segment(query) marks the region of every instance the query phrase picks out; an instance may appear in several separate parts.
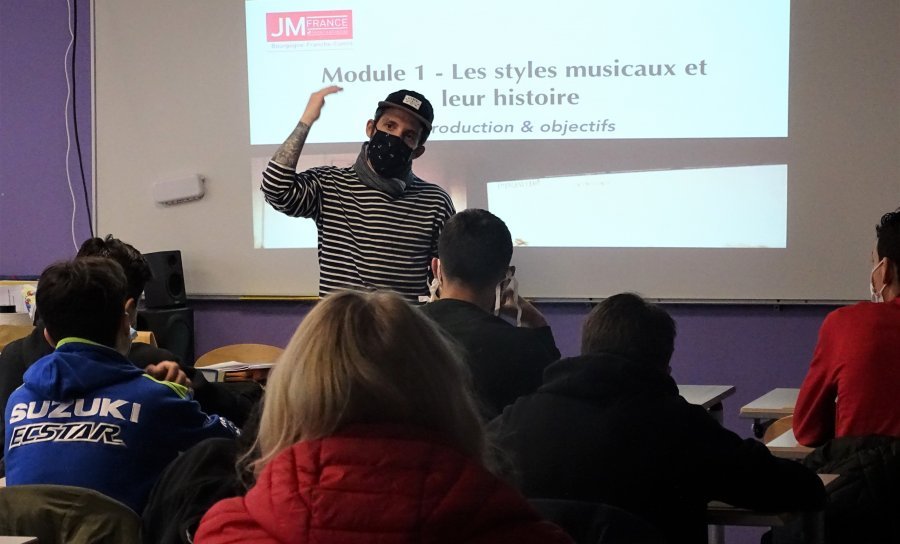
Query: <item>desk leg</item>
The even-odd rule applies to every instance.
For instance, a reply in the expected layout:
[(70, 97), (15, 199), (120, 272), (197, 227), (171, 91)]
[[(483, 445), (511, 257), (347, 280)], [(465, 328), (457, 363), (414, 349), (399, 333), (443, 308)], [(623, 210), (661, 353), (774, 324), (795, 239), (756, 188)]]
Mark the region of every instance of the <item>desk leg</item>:
[(825, 544), (825, 528), (824, 511), (818, 511), (814, 512), (805, 512), (797, 519), (795, 519), (783, 526), (777, 527), (773, 527), (772, 534), (771, 544)]
[(756, 438), (760, 439), (764, 436), (765, 432), (770, 425), (775, 421), (771, 419), (764, 421), (758, 418), (755, 418), (751, 426), (753, 434)]
[(724, 415), (723, 404), (720, 402), (713, 405), (708, 408), (708, 413), (721, 425), (723, 425), (724, 419)]
[[(708, 540), (709, 544), (725, 544), (724, 526), (716, 525), (708, 525)], [(724, 422), (724, 413), (723, 404), (720, 402), (708, 407), (708, 413), (722, 426)]]
[(805, 542), (813, 544), (825, 544), (825, 530), (824, 511), (805, 513), (803, 519), (805, 538)]

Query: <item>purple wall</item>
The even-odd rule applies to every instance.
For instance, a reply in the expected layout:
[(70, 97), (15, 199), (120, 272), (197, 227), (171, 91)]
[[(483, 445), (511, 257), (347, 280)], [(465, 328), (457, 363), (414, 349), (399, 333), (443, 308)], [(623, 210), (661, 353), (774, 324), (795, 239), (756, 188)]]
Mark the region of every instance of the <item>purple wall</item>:
[[(72, 257), (77, 249), (72, 240), (72, 199), (66, 179), (66, 152), (65, 107), (67, 91), (64, 61), (70, 38), (66, 2), (61, 0), (1, 0), (0, 5), (0, 275), (36, 275), (53, 260)], [(84, 0), (77, 2), (78, 32), (75, 78), (79, 135), (89, 196), (91, 184), (91, 138), (90, 3)], [(77, 209), (75, 220), (75, 238), (80, 245), (90, 232), (73, 136), (69, 162)], [(70, 118), (70, 132), (74, 134), (74, 126)], [(72, 116), (72, 102), (67, 113)]]
[[(805, 374), (822, 319), (834, 307), (818, 306), (725, 305), (675, 304), (665, 306), (677, 322), (678, 334), (672, 365), (674, 378), (682, 384), (724, 384), (737, 386), (736, 393), (725, 401), (725, 425), (743, 436), (751, 436), (748, 420), (738, 418), (738, 408), (775, 387), (797, 387)], [(307, 302), (276, 302), (191, 300), (190, 305), (195, 309), (196, 353), (201, 354), (217, 346), (230, 343), (251, 342), (285, 345), (309, 308)], [(551, 324), (558, 345), (564, 357), (579, 353), (581, 324), (591, 307), (586, 303), (554, 303), (539, 305)]]
[[(66, 91), (62, 62), (69, 38), (65, 0), (0, 0), (0, 275), (36, 275), (53, 260), (70, 257), (74, 252), (70, 230), (72, 204), (65, 176), (66, 139), (63, 114)], [(678, 323), (679, 333), (673, 365), (674, 376), (680, 383), (737, 385), (737, 393), (725, 402), (725, 425), (742, 435), (749, 436), (749, 423), (736, 417), (740, 406), (774, 387), (797, 386), (804, 375), (815, 341), (818, 328), (830, 306), (686, 305), (666, 306)], [(197, 354), (221, 345), (238, 341), (285, 345), (310, 304), (301, 302), (278, 302), (194, 300)], [(79, 23), (76, 78), (81, 144), (89, 184), (91, 172), (89, 2), (77, 1)], [(567, 356), (578, 353), (581, 322), (589, 310), (589, 304), (541, 304), (552, 326), (562, 353)], [(76, 239), (80, 243), (89, 233), (73, 146), (70, 163), (79, 208), (76, 217)], [(758, 530), (737, 533), (735, 541), (756, 542)]]

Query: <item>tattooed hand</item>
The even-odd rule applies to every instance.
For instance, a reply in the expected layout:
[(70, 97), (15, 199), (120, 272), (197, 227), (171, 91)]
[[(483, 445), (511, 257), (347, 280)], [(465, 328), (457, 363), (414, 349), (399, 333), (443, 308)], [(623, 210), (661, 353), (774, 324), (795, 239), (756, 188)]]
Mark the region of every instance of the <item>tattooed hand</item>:
[(306, 109), (296, 127), (272, 157), (274, 161), (284, 166), (295, 168), (311, 125), (319, 118), (327, 96), (342, 91), (340, 86), (330, 86), (313, 93), (310, 97)]
[(342, 87), (336, 86), (330, 86), (313, 93), (310, 97), (306, 109), (301, 117), (300, 122), (310, 126), (320, 117), (321, 111), (325, 103), (325, 97), (343, 91)]

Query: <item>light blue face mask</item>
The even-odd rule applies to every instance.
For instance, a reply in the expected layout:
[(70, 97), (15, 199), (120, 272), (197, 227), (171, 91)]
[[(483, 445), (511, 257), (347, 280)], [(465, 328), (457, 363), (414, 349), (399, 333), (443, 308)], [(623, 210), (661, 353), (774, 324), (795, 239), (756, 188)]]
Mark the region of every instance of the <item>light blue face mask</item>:
[(129, 337), (131, 341), (133, 341), (137, 338), (138, 334), (138, 331), (132, 327), (130, 327), (129, 330)]

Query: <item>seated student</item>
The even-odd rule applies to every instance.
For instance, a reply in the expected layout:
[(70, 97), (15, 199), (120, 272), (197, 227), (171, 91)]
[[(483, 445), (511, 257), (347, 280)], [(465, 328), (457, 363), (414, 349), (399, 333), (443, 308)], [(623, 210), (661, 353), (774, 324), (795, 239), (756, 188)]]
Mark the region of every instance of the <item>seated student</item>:
[(181, 544), (192, 542), (202, 516), (216, 503), (224, 499), (244, 495), (253, 483), (253, 474), (250, 465), (256, 457), (254, 449), (262, 402), (254, 406), (238, 440), (215, 438), (204, 440), (184, 452), (165, 468), (152, 490), (142, 515), (141, 541), (146, 544)]
[[(544, 367), (561, 357), (550, 328), (542, 314), (531, 304), (515, 294), (513, 300), (504, 299), (501, 304), (501, 283), (506, 281), (513, 249), (510, 233), (503, 221), (489, 212), (481, 209), (468, 209), (451, 217), (446, 223), (440, 237), (438, 247), (439, 257), (432, 260), (432, 270), (440, 285), (440, 299), (420, 308), (465, 348), (476, 391), (482, 404), (483, 413), (489, 420), (521, 395), (535, 391), (540, 384)], [(521, 327), (516, 327), (496, 315), (498, 309), (507, 314), (516, 315), (517, 305), (521, 310)]]
[(208, 437), (236, 437), (237, 429), (227, 420), (204, 414), (183, 385), (155, 380), (128, 361), (124, 356), (130, 345), (130, 317), (135, 310), (135, 300), (128, 296), (126, 278), (120, 265), (110, 259), (89, 257), (53, 264), (42, 273), (37, 288), (37, 308), (44, 321), (47, 340), (57, 349), (36, 362), (24, 374), (24, 384), (11, 395), (5, 411), (6, 433), (4, 445), (7, 485), (54, 484), (91, 488), (119, 501), (140, 513), (152, 486), (162, 470), (181, 451)]
[(808, 373), (803, 381), (794, 411), (793, 430), (799, 443), (810, 446), (818, 446), (835, 437), (877, 435), (900, 437), (900, 347), (900, 243), (900, 210), (883, 215), (876, 229), (876, 245), (872, 252), (872, 270), (870, 280), (872, 302), (863, 302), (835, 310), (827, 316), (820, 330), (818, 341)]
[[(154, 378), (165, 381), (172, 381), (193, 388), (195, 398), (207, 412), (218, 414), (241, 426), (255, 403), (261, 395), (261, 389), (250, 386), (236, 393), (220, 384), (209, 384), (201, 374), (188, 366), (181, 366), (175, 355), (168, 351), (145, 343), (133, 342), (127, 354), (129, 360)], [(43, 322), (39, 320), (35, 329), (28, 337), (12, 342), (0, 353), (0, 408), (5, 408), (7, 400), (14, 390), (21, 385), (25, 371), (37, 360), (53, 351), (53, 347), (45, 340)], [(139, 300), (146, 284), (151, 279), (151, 269), (139, 251), (132, 246), (109, 235), (105, 238), (93, 238), (86, 240), (79, 249), (76, 257), (105, 257), (116, 261), (124, 270), (128, 285), (128, 297)], [(130, 315), (132, 327), (137, 321), (137, 311)], [(3, 433), (3, 423), (0, 421), (0, 437)]]
[(530, 498), (548, 498), (605, 503), (630, 511), (656, 526), (673, 543), (706, 543), (705, 511), (709, 500), (721, 500), (737, 506), (764, 510), (815, 509), (823, 507), (825, 494), (820, 478), (796, 462), (774, 458), (760, 441), (744, 440), (718, 424), (702, 407), (686, 403), (670, 375), (669, 363), (674, 347), (675, 323), (665, 311), (633, 294), (621, 294), (608, 298), (592, 310), (583, 327), (582, 356), (560, 360), (547, 368), (541, 388), (534, 394), (519, 399), (491, 424), (500, 445), (508, 450), (518, 470), (523, 492)]
[(329, 294), (304, 319), (269, 378), (257, 441), (259, 458), (255, 461), (256, 483), (244, 497), (226, 499), (213, 506), (202, 519), (194, 542), (208, 544), (245, 542), (268, 543), (319, 542), (542, 543), (571, 542), (559, 528), (541, 520), (524, 498), (489, 472), (488, 444), (467, 385), (465, 365), (459, 362), (436, 327), (396, 294), (382, 292), (366, 293), (346, 291)]

